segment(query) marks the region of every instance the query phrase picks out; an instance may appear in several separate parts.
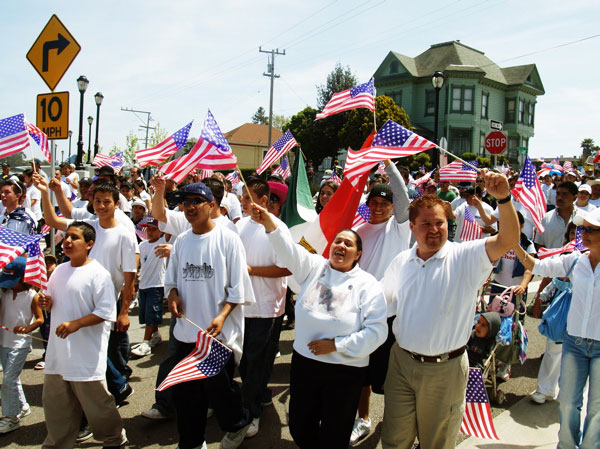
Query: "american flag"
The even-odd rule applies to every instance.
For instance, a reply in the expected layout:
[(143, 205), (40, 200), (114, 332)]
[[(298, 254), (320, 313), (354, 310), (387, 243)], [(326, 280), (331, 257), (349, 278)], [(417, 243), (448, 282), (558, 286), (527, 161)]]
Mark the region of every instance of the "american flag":
[(440, 176), (440, 181), (456, 181), (475, 182), (477, 177), (477, 170), (470, 165), (478, 167), (478, 161), (472, 161), (468, 164), (461, 161), (457, 160), (441, 168), (439, 172)]
[(576, 234), (576, 238), (564, 245), (560, 248), (549, 249), (542, 247), (540, 247), (537, 253), (539, 259), (541, 259), (576, 250), (583, 252), (589, 250), (583, 245), (582, 234), (582, 228), (577, 226)]
[(99, 168), (103, 166), (110, 166), (116, 169), (120, 169), (124, 164), (123, 159), (123, 152), (120, 152), (113, 155), (105, 155), (101, 153), (98, 153), (93, 160), (92, 164)]
[(172, 386), (182, 382), (197, 380), (216, 375), (223, 369), (232, 353), (231, 350), (201, 330), (198, 333), (197, 341), (195, 350), (175, 366), (156, 390), (162, 391)]
[(158, 165), (174, 154), (186, 144), (188, 139), (189, 133), (193, 122), (191, 122), (180, 129), (157, 145), (153, 147), (136, 151), (135, 153), (141, 167)]
[(523, 205), (530, 214), (539, 232), (544, 232), (544, 228), (541, 222), (546, 212), (546, 198), (542, 190), (533, 165), (529, 157), (530, 156), (526, 156), (522, 171), (512, 193)]
[(280, 165), (273, 171), (273, 174), (277, 174), (281, 176), (285, 180), (289, 177), (291, 176), (291, 172), (288, 159), (287, 160), (287, 156), (285, 156), (282, 161)]
[(351, 226), (353, 229), (363, 224), (368, 222), (370, 218), (370, 209), (366, 203), (361, 203), (358, 208), (355, 217)]
[(479, 438), (494, 440), (499, 440), (493, 422), (491, 409), (482, 377), (482, 373), (480, 369), (476, 368), (469, 368), (469, 376), (467, 385), (465, 410), (460, 429), (461, 433)]
[(165, 178), (172, 179), (178, 183), (182, 182), (192, 170), (199, 168), (216, 170), (225, 169), (234, 169), (237, 165), (237, 159), (225, 138), (212, 114), (209, 109), (202, 129), (200, 137), (195, 145), (188, 154), (163, 165), (160, 169), (165, 174)]
[(214, 171), (210, 169), (203, 169), (200, 171), (201, 177), (201, 179), (210, 178), (214, 173)]
[(291, 148), (298, 145), (297, 141), (289, 130), (287, 130), (269, 149), (260, 165), (256, 170), (258, 174), (262, 173), (272, 164), (278, 159), (285, 155)]
[(236, 184), (240, 182), (239, 175), (237, 171), (233, 171), (226, 176), (225, 179), (229, 180), (232, 184)]
[(48, 143), (48, 139), (46, 134), (41, 130), (34, 125), (27, 122), (27, 127), (29, 135), (31, 136), (38, 145), (40, 149), (48, 161), (51, 162), (51, 155)]
[(374, 138), (371, 147), (360, 151), (355, 151), (349, 148), (344, 171), (344, 175), (352, 180), (357, 178), (364, 173), (370, 171), (373, 166), (382, 160), (410, 156), (435, 147), (435, 144), (412, 132), (392, 120), (388, 120), (381, 128)]
[(573, 166), (572, 162), (567, 160), (567, 161), (564, 162), (563, 167), (565, 172), (569, 172), (573, 171)]
[(461, 231), (460, 238), (463, 241), (468, 241), (480, 239), (482, 235), (482, 232), (480, 227), (476, 221), (475, 218), (469, 209), (469, 207), (465, 207), (464, 220), (463, 226)]
[(324, 108), (322, 112), (316, 115), (317, 120), (351, 109), (363, 107), (373, 111), (375, 110), (375, 91), (374, 80), (373, 78), (368, 82), (344, 91), (340, 92), (334, 94)]
[(0, 269), (4, 268), (10, 262), (27, 251), (28, 253), (24, 281), (41, 288), (46, 288), (46, 269), (44, 259), (39, 246), (39, 241), (43, 236), (43, 234), (36, 234), (32, 235), (20, 233), (11, 229), (0, 227)]
[(326, 180), (339, 184), (337, 185), (341, 185), (342, 181), (341, 178), (336, 174), (338, 173), (333, 172), (332, 175)]
[(0, 120), (0, 158), (3, 158), (26, 149), (29, 147), (29, 135), (25, 120), (24, 114), (20, 114)]
[[(51, 228), (50, 226), (45, 223), (42, 225), (41, 232), (42, 234), (46, 234), (50, 232)], [(61, 210), (57, 210), (56, 213), (57, 217), (63, 217), (62, 213), (59, 211)]]
[(385, 167), (385, 163), (382, 161), (380, 161), (378, 165), (378, 167), (374, 174), (377, 174), (386, 175)]
[(414, 186), (422, 188), (423, 184), (430, 180), (432, 176), (436, 169), (433, 169), (433, 170), (422, 176), (413, 182)]

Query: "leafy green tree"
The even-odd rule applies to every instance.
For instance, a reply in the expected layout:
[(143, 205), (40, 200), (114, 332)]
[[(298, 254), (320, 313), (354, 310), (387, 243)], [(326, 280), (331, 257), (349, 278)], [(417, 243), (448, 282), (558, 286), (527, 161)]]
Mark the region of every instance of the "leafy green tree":
[(322, 110), (335, 93), (349, 89), (357, 85), (358, 83), (356, 76), (352, 72), (349, 66), (344, 67), (338, 62), (332, 71), (327, 77), (326, 83), (321, 85), (317, 86), (317, 104), (319, 109)]
[(125, 165), (133, 165), (137, 161), (135, 151), (140, 149), (139, 143), (139, 139), (132, 130), (126, 137), (126, 141), (125, 145), (122, 149), (116, 145), (114, 145), (109, 154), (112, 155), (122, 151)]
[(268, 117), (265, 112), (265, 110), (262, 106), (257, 109), (257, 110), (252, 117), (252, 123), (257, 124), (264, 124), (262, 125), (268, 124)]
[(600, 149), (596, 144), (595, 146), (594, 140), (590, 138), (587, 138), (582, 141), (580, 145), (583, 151), (583, 155), (582, 157), (584, 161), (590, 156), (593, 155), (597, 154), (597, 153)]
[(277, 129), (281, 130), (289, 123), (290, 119), (290, 118), (282, 114), (274, 114), (273, 117), (272, 126)]
[(164, 140), (169, 136), (169, 134), (165, 128), (161, 128), (160, 123), (161, 122), (157, 122), (156, 125), (152, 131), (152, 134), (150, 135), (149, 144), (150, 147), (158, 144)]

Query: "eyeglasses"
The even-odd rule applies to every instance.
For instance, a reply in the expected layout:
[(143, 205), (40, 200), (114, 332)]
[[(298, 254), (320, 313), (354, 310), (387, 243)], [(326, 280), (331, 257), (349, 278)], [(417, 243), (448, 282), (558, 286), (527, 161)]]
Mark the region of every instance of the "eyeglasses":
[(187, 197), (182, 200), (182, 203), (184, 206), (195, 205), (193, 206), (200, 205), (207, 202), (207, 200), (201, 197)]
[(578, 226), (578, 230), (583, 231), (584, 231), (589, 234), (595, 233), (600, 231), (600, 228), (591, 227), (585, 226)]

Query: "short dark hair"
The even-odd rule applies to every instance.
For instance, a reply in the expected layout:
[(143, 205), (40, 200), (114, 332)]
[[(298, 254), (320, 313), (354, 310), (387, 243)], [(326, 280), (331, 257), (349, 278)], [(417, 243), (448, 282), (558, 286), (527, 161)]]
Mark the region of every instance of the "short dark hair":
[(97, 184), (96, 183), (94, 191), (93, 198), (95, 198), (96, 194), (100, 192), (103, 193), (108, 193), (112, 194), (113, 199), (115, 203), (116, 204), (119, 200), (119, 190), (112, 184), (105, 182)]
[(565, 181), (558, 185), (557, 190), (560, 189), (564, 189), (568, 190), (569, 193), (575, 196), (578, 194), (578, 188), (576, 184), (572, 182), (568, 181)]
[(76, 227), (82, 231), (85, 242), (95, 241), (96, 237), (96, 232), (94, 228), (86, 222), (80, 221), (73, 221), (67, 228), (67, 230), (72, 227)]
[(27, 169), (23, 171), (23, 175), (27, 176), (28, 177), (32, 177), (33, 173), (33, 169)]
[(269, 199), (271, 191), (267, 182), (259, 178), (252, 177), (247, 180), (247, 187), (253, 191), (261, 199), (264, 195)]
[(25, 195), (27, 187), (26, 186), (23, 182), (14, 180), (8, 180), (3, 183), (2, 182), (2, 186), (10, 186), (14, 194), (19, 195)]
[(210, 177), (212, 178), (204, 178), (202, 181), (206, 186), (210, 188), (214, 198), (217, 206), (220, 206), (222, 199), (224, 195), (224, 185), (219, 179)]

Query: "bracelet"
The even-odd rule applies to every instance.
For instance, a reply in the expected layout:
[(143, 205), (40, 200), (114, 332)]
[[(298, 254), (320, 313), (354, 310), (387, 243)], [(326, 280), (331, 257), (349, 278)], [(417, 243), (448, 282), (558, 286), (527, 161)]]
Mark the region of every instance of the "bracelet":
[(506, 198), (505, 198), (497, 200), (497, 204), (504, 204), (510, 202), (512, 197), (510, 193), (509, 194)]

